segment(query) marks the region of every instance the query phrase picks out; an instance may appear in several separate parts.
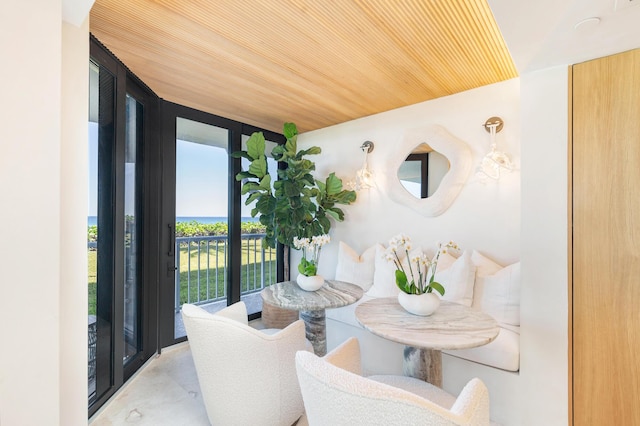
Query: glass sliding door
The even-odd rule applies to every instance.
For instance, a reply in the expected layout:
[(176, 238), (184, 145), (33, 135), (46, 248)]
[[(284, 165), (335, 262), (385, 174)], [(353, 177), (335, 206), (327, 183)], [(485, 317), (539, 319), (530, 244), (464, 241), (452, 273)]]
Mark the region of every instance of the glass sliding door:
[(142, 195), (139, 190), (141, 178), (140, 162), (137, 161), (143, 138), (143, 105), (128, 93), (126, 97), (125, 123), (124, 182), (124, 294), (123, 361), (125, 365), (142, 349), (141, 344), (140, 313), (141, 265), (141, 219)]
[(154, 154), (153, 143), (154, 116), (157, 112), (157, 97), (132, 76), (121, 63), (92, 39), (90, 64), (89, 135), (89, 194), (87, 243), (89, 304), (88, 309), (88, 399), (90, 416), (157, 350), (157, 285), (159, 262), (157, 251), (158, 241), (158, 209), (159, 179), (153, 172), (159, 173), (160, 154)]
[(175, 306), (174, 339), (179, 339), (186, 335), (180, 314), (182, 303), (196, 304), (211, 312), (227, 307), (227, 279), (229, 250), (228, 227), (229, 171), (228, 162), (229, 130), (224, 128), (184, 118), (176, 117), (175, 164), (176, 175), (175, 188)]
[[(242, 299), (248, 306), (249, 319), (259, 318), (262, 307), (260, 292), (264, 287), (276, 282), (283, 271), (275, 250), (261, 248), (265, 229), (250, 214), (251, 207), (242, 206), (247, 197), (241, 195), (241, 183), (234, 178), (242, 169), (241, 159), (232, 157), (231, 153), (241, 150), (250, 133), (261, 130), (233, 121), (165, 101), (161, 103), (163, 128), (162, 133), (163, 148), (162, 193), (160, 251), (162, 263), (160, 282), (160, 346), (165, 347), (187, 339), (181, 315), (181, 308), (184, 303), (195, 304), (213, 313)], [(269, 153), (275, 144), (284, 142), (284, 136), (263, 130), (268, 139)], [(269, 159), (270, 171), (275, 178), (277, 164)]]
[(114, 325), (112, 319), (113, 281), (113, 239), (107, 237), (113, 234), (113, 213), (110, 207), (113, 203), (112, 192), (115, 137), (115, 77), (108, 70), (92, 61), (89, 67), (90, 78), (89, 121), (89, 168), (90, 172), (89, 189), (88, 246), (88, 293), (89, 299), (88, 316), (88, 397), (90, 405), (103, 395), (113, 384), (112, 334)]

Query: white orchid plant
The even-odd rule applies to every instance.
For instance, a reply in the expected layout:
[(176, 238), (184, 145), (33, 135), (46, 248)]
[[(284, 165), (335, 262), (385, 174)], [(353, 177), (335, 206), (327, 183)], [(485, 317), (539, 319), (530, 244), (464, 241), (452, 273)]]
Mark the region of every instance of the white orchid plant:
[[(450, 250), (459, 250), (458, 245), (452, 241), (445, 244), (438, 243), (438, 248), (435, 255), (431, 259), (424, 253), (409, 258), (412, 247), (410, 238), (405, 235), (401, 234), (392, 238), (389, 242), (389, 246), (385, 252), (385, 260), (395, 263), (396, 269), (395, 274), (396, 284), (402, 292), (409, 294), (418, 294), (431, 293), (434, 289), (441, 295), (445, 295), (445, 290), (442, 284), (435, 280), (435, 274), (440, 255)], [(404, 252), (403, 258), (408, 259), (407, 265), (408, 273), (401, 258), (402, 252)]]
[(294, 237), (293, 244), (296, 249), (302, 250), (302, 258), (298, 267), (299, 272), (303, 275), (308, 276), (313, 276), (317, 274), (318, 263), (321, 250), (322, 247), (330, 242), (330, 236), (327, 234), (310, 237), (312, 238), (302, 238)]

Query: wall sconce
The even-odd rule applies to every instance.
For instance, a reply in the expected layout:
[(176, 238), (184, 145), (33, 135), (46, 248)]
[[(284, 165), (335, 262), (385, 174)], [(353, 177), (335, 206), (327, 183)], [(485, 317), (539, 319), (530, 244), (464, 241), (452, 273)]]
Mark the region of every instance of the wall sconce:
[(357, 191), (365, 189), (371, 189), (374, 185), (374, 176), (373, 172), (369, 169), (367, 160), (369, 154), (373, 151), (374, 147), (374, 143), (370, 141), (365, 141), (360, 147), (364, 154), (364, 161), (362, 167), (356, 172), (355, 179), (348, 182), (346, 185), (349, 190), (353, 190)]
[(498, 180), (502, 171), (510, 172), (513, 168), (511, 161), (506, 153), (496, 150), (496, 143), (495, 138), (496, 134), (502, 130), (504, 123), (500, 117), (490, 117), (484, 124), (485, 129), (490, 135), (490, 145), (491, 151), (485, 155), (481, 162), (477, 173), (481, 178), (488, 177), (495, 180)]

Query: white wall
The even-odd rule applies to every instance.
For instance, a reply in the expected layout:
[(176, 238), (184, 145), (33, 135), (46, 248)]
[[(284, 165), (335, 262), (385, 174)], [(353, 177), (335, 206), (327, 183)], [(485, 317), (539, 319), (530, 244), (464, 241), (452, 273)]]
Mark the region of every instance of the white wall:
[(88, 270), (86, 250), (88, 175), (88, 95), (89, 22), (87, 18), (80, 28), (64, 22), (62, 29), (62, 129), (61, 152), (61, 228), (60, 252), (61, 256), (60, 285), (60, 402), (61, 408), (60, 425), (85, 424), (87, 416), (87, 347), (88, 343), (86, 313), (88, 302), (86, 270)]
[[(497, 135), (498, 148), (506, 151), (515, 163), (517, 170), (502, 177), (499, 182), (481, 183), (472, 175), (451, 208), (437, 218), (427, 218), (391, 201), (379, 188), (359, 193), (356, 205), (345, 207), (346, 221), (331, 228), (332, 243), (323, 250), (319, 272), (330, 278), (334, 273), (338, 241), (344, 241), (360, 252), (376, 242), (385, 242), (396, 233), (404, 232), (426, 248), (436, 241), (454, 239), (462, 248), (477, 249), (503, 265), (522, 260), (522, 318), (521, 337), (522, 353), (520, 374), (509, 373), (450, 357), (443, 357), (444, 388), (455, 392), (471, 377), (478, 376), (486, 382), (492, 394), (492, 409), (495, 419), (506, 425), (562, 425), (567, 423), (567, 196), (567, 68), (540, 71), (535, 74), (357, 120), (301, 135), (300, 147), (321, 146), (324, 152), (316, 159), (318, 177), (335, 170), (340, 177), (349, 178), (363, 161), (358, 146), (367, 139), (377, 144), (369, 159), (373, 169), (384, 169), (385, 160), (400, 145), (404, 130), (438, 123), (472, 147), (475, 167), (489, 148), (489, 136), (481, 125), (491, 116), (500, 116), (505, 121), (504, 130)], [(397, 350), (380, 344), (377, 356), (384, 360), (386, 351)], [(293, 264), (297, 263), (300, 255), (294, 251)]]
[[(358, 192), (357, 203), (345, 207), (346, 221), (335, 224), (331, 231), (332, 243), (323, 249), (319, 272), (329, 277), (333, 275), (337, 253), (338, 241), (343, 240), (360, 252), (377, 242), (387, 243), (392, 236), (402, 232), (410, 236), (416, 245), (423, 245), (425, 249), (432, 248), (437, 241), (455, 240), (462, 248), (477, 249), (505, 265), (520, 259), (520, 173), (518, 169), (499, 180), (482, 183), (474, 176), (475, 168), (489, 149), (489, 135), (482, 126), (490, 116), (501, 116), (505, 123), (504, 128), (497, 136), (498, 148), (508, 152), (518, 168), (520, 161), (520, 116), (519, 79), (513, 80), (363, 118), (301, 135), (299, 141), (300, 148), (316, 145), (323, 149), (322, 155), (312, 157), (317, 167), (316, 176), (324, 178), (332, 170), (346, 182), (362, 164), (363, 154), (358, 147), (366, 140), (374, 141), (375, 147), (369, 158), (370, 166), (377, 175), (378, 187)], [(451, 133), (468, 144), (474, 155), (474, 167), (466, 184), (451, 207), (439, 217), (425, 217), (389, 199), (382, 189), (382, 180), (395, 177), (383, 176), (381, 170), (386, 169), (386, 161), (402, 142), (405, 130), (427, 126), (434, 124), (442, 125)], [(407, 154), (414, 147), (406, 147)]]
[[(0, 289), (0, 321), (2, 344), (0, 355), (0, 423), (4, 425), (34, 425), (79, 424), (86, 421), (86, 365), (70, 354), (82, 346), (86, 352), (86, 305), (81, 294), (69, 300), (62, 299), (79, 288), (72, 275), (81, 276), (83, 262), (72, 262), (87, 253), (85, 249), (78, 253), (68, 249), (79, 233), (66, 234), (65, 216), (83, 204), (86, 194), (79, 191), (67, 172), (70, 166), (77, 173), (74, 163), (79, 160), (67, 156), (78, 141), (76, 131), (86, 125), (86, 112), (81, 122), (77, 107), (86, 100), (86, 49), (78, 55), (84, 55), (82, 74), (76, 74), (79, 57), (71, 53), (79, 41), (88, 44), (88, 25), (79, 30), (62, 29), (61, 0), (4, 3), (0, 17), (0, 54), (5, 60), (0, 68), (0, 126), (2, 130), (0, 162), (0, 219), (3, 241), (0, 250), (3, 274)], [(75, 334), (73, 323), (84, 325), (83, 337)], [(61, 93), (70, 84), (78, 91)], [(78, 388), (80, 376), (84, 378), (82, 389)], [(70, 274), (65, 268), (72, 268), (75, 272)]]
[(523, 403), (523, 418), (528, 420), (528, 425), (565, 425), (568, 421), (568, 202), (568, 103), (569, 95), (567, 66), (532, 73), (521, 77), (522, 145), (522, 237), (521, 350), (521, 373), (523, 394), (528, 397)]

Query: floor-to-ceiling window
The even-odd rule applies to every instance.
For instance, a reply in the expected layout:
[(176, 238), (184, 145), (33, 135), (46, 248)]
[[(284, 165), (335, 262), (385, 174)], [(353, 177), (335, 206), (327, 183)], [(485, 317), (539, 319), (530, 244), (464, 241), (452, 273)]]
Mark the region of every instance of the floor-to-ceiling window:
[[(242, 300), (246, 303), (250, 318), (257, 317), (263, 308), (259, 292), (265, 287), (278, 281), (278, 266), (276, 250), (263, 247), (264, 228), (259, 222), (259, 217), (251, 217), (251, 206), (243, 206), (247, 196), (240, 193), (241, 183), (234, 178), (242, 166), (240, 159), (232, 158), (230, 154), (241, 149), (249, 133), (260, 130), (237, 122), (171, 103), (163, 101), (163, 172), (162, 241), (166, 241), (162, 251), (163, 275), (160, 286), (161, 290), (160, 333), (161, 347), (186, 339), (186, 334), (181, 315), (181, 308), (184, 303), (196, 304), (211, 312), (215, 312), (232, 303)], [(281, 135), (261, 130), (271, 141), (270, 147), (284, 140)], [(274, 160), (269, 160), (270, 170), (275, 176), (277, 164)]]
[[(247, 196), (241, 194), (241, 183), (234, 178), (242, 166), (241, 160), (229, 154), (243, 148), (243, 143), (253, 131), (263, 131), (271, 147), (284, 142), (284, 136), (162, 100), (93, 37), (91, 42), (89, 118), (89, 225), (87, 237), (89, 307), (88, 312), (89, 357), (88, 374), (89, 415), (93, 414), (152, 354), (166, 346), (186, 339), (179, 312), (183, 303), (197, 303), (212, 312), (240, 300), (247, 302), (250, 319), (259, 317), (262, 307), (259, 291), (283, 278), (280, 251), (261, 247), (264, 230), (258, 219), (250, 216), (251, 206), (243, 206)], [(268, 167), (275, 179), (277, 163), (270, 158)]]
[(158, 187), (150, 184), (156, 180), (157, 167), (152, 167), (160, 156), (154, 155), (154, 122), (156, 118), (158, 98), (97, 43), (91, 40), (89, 119), (89, 209), (87, 241), (89, 306), (88, 311), (89, 360), (88, 367), (88, 395), (89, 413), (93, 412), (117, 390), (157, 349), (157, 285), (157, 256), (154, 249), (157, 245), (158, 216), (152, 206), (157, 200)]

